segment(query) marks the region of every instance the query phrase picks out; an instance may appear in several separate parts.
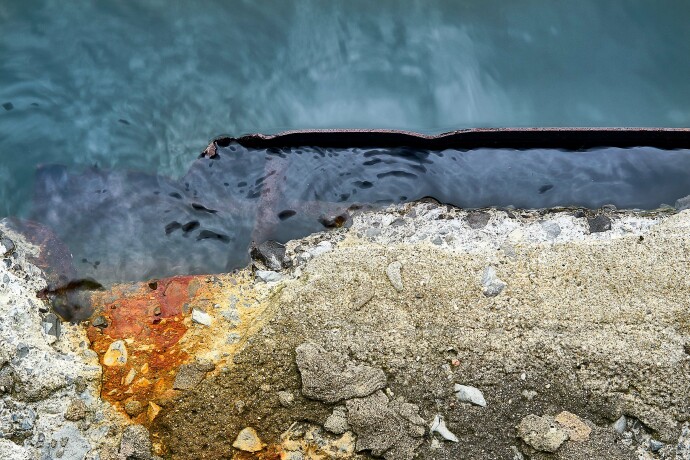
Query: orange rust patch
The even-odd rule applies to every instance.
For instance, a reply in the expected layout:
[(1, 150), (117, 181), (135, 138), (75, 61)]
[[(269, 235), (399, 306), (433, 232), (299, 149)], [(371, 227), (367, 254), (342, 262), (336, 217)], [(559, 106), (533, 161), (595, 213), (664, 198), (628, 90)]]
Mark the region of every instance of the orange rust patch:
[[(102, 316), (107, 323), (107, 327), (88, 326), (87, 333), (93, 350), (98, 353), (103, 368), (101, 397), (123, 410), (133, 401), (139, 402), (144, 412), (130, 414), (135, 422), (149, 426), (160, 409), (181, 393), (172, 387), (179, 366), (200, 357), (217, 365), (224, 363), (237, 346), (226, 338), (231, 332), (241, 337), (261, 309), (257, 308), (251, 277), (247, 274), (208, 276), (179, 276), (146, 283), (116, 285), (108, 291), (95, 292), (91, 299), (96, 311), (93, 317)], [(210, 315), (213, 324), (209, 327), (191, 322), (190, 316), (193, 309), (199, 309)], [(235, 316), (242, 321), (228, 320), (227, 309), (235, 309)]]

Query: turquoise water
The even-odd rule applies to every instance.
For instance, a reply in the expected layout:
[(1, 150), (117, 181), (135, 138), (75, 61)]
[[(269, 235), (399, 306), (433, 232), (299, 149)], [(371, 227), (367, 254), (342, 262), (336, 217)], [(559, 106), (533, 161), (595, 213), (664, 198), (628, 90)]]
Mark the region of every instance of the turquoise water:
[(181, 177), (212, 136), (300, 128), (397, 128), (428, 132), (479, 126), (690, 126), (690, 3), (686, 1), (452, 1), (201, 1), (5, 0), (0, 5), (0, 215), (29, 215), (37, 164), (60, 163), (72, 170), (94, 165), (111, 170), (133, 169)]

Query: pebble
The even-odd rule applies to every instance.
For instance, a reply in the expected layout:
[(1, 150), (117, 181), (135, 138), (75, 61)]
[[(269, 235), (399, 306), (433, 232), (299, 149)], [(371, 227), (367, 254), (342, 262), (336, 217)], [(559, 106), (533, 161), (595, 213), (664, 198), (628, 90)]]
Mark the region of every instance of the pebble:
[(532, 390), (523, 390), (521, 394), (522, 394), (523, 397), (529, 401), (530, 401), (535, 397), (536, 397), (538, 393), (536, 391)]
[(567, 411), (563, 411), (557, 415), (554, 420), (565, 428), (571, 441), (578, 442), (582, 442), (589, 439), (592, 429), (586, 424), (576, 415)]
[(370, 238), (374, 238), (380, 235), (381, 233), (381, 229), (377, 228), (368, 228), (365, 232), (365, 237)]
[(490, 297), (494, 297), (500, 294), (504, 289), (507, 285), (506, 283), (497, 277), (495, 267), (489, 266), (484, 270), (481, 281), (483, 286), (483, 292), (485, 296)]
[(611, 230), (611, 226), (612, 222), (610, 218), (602, 214), (592, 218), (587, 219), (589, 227), (590, 233), (604, 232)]
[(294, 396), (291, 392), (287, 391), (280, 391), (277, 393), (279, 402), (283, 407), (289, 407), (293, 405), (294, 403)]
[(542, 228), (546, 234), (548, 239), (552, 240), (558, 237), (561, 233), (561, 229), (559, 225), (555, 222), (551, 221), (546, 221), (541, 223)]
[(490, 213), (483, 211), (477, 211), (473, 212), (470, 212), (464, 219), (470, 228), (475, 230), (483, 228), (487, 225), (490, 219)]
[(150, 422), (154, 422), (153, 421), (161, 410), (161, 407), (151, 401), (149, 401), (147, 409), (147, 417), (149, 421)]
[(130, 400), (125, 403), (124, 408), (126, 413), (131, 416), (135, 417), (142, 413), (144, 409), (143, 405), (138, 401), (134, 400)]
[(233, 447), (240, 450), (253, 453), (261, 450), (264, 448), (264, 444), (261, 441), (257, 433), (252, 427), (246, 427), (240, 431), (237, 437), (233, 443)]
[(311, 256), (312, 257), (316, 257), (331, 251), (333, 250), (332, 243), (329, 241), (324, 241), (319, 243), (316, 247), (312, 248), (309, 252)]
[(180, 390), (190, 390), (197, 386), (205, 377), (206, 373), (207, 372), (215, 367), (207, 367), (197, 362), (185, 364), (180, 366), (173, 382), (173, 388)]
[(344, 407), (336, 407), (333, 411), (331, 415), (327, 418), (324, 424), (324, 428), (328, 431), (334, 434), (340, 435), (350, 430), (349, 423), (348, 425), (346, 411)]
[(627, 421), (625, 415), (621, 415), (621, 417), (613, 424), (613, 428), (617, 433), (622, 434), (626, 429), (627, 425)]
[(399, 292), (403, 291), (404, 287), (401, 274), (402, 264), (397, 261), (388, 265), (386, 269), (386, 274), (392, 286)]
[(475, 387), (456, 384), (454, 388), (456, 395), (457, 399), (463, 402), (467, 402), (483, 407), (485, 407), (487, 404), (481, 391)]
[(232, 345), (237, 343), (239, 342), (241, 337), (239, 334), (235, 333), (229, 333), (226, 338), (226, 342), (228, 345)]
[(43, 326), (45, 334), (53, 336), (59, 338), (61, 330), (61, 326), (59, 318), (53, 313), (49, 313), (44, 319)]
[(431, 424), (430, 429), (431, 433), (435, 432), (437, 433), (446, 440), (453, 442), (459, 442), (459, 439), (446, 427), (445, 422), (443, 418), (439, 413), (434, 418)]
[(15, 249), (15, 245), (11, 239), (5, 237), (1, 237), (3, 238), (0, 238), (0, 243), (4, 249), (3, 254), (5, 257), (11, 254)]
[(92, 322), (92, 326), (100, 328), (105, 328), (108, 326), (108, 322), (106, 318), (104, 316), (100, 315), (99, 314)]
[(111, 343), (103, 358), (103, 364), (107, 366), (122, 365), (127, 364), (128, 355), (126, 346), (124, 340), (118, 340)]
[(193, 322), (203, 325), (208, 327), (211, 326), (212, 320), (211, 316), (203, 311), (195, 308), (193, 308), (191, 317)]
[(252, 258), (261, 262), (270, 270), (274, 271), (278, 271), (284, 268), (284, 264), (286, 249), (284, 245), (275, 241), (267, 241), (251, 248), (250, 255)]
[(120, 444), (120, 454), (123, 458), (132, 459), (150, 459), (152, 446), (149, 436), (148, 430), (143, 425), (130, 425), (125, 428), (123, 432)]
[(88, 411), (86, 404), (80, 399), (75, 398), (71, 400), (71, 401), (64, 415), (64, 418), (69, 421), (77, 421), (83, 419), (86, 415)]
[(517, 427), (518, 436), (526, 443), (537, 450), (552, 453), (556, 452), (560, 447), (568, 438), (568, 434), (565, 430), (560, 428), (558, 424), (554, 422), (552, 417), (545, 416), (541, 417), (531, 414), (522, 419)]
[(350, 220), (350, 216), (346, 212), (341, 214), (333, 214), (321, 215), (318, 220), (324, 227), (329, 228), (339, 228), (344, 226)]
[(307, 397), (329, 403), (355, 398), (361, 398), (371, 394), (375, 391), (386, 387), (386, 376), (382, 369), (366, 365), (349, 359), (347, 355), (339, 353), (326, 351), (322, 346), (310, 342), (306, 342), (296, 347), (296, 361), (302, 380), (302, 394)]
[(264, 270), (257, 270), (255, 274), (257, 279), (266, 283), (274, 282), (278, 282), (282, 279), (282, 275), (274, 271)]
[(234, 326), (235, 326), (239, 325), (241, 321), (239, 313), (236, 309), (232, 308), (228, 308), (230, 309), (224, 310), (220, 313), (223, 318)]
[(649, 441), (649, 447), (652, 452), (657, 452), (662, 449), (664, 445), (662, 442), (653, 439)]

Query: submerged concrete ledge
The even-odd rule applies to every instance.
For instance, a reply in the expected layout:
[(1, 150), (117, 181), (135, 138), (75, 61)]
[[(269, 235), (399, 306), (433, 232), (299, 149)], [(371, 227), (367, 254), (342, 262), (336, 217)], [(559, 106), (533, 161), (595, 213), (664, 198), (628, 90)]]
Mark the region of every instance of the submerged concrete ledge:
[(38, 250), (3, 228), (5, 261), (0, 267), (2, 423), (1, 458), (56, 458), (59, 449), (76, 449), (70, 458), (283, 459), (351, 458), (422, 459), (492, 458), (569, 459), (689, 458), (690, 454), (690, 305), (688, 270), (690, 247), (690, 211), (626, 212), (614, 210), (460, 210), (428, 201), (353, 214), (345, 226), (286, 244), (256, 248), (253, 266), (234, 274), (182, 277), (118, 286), (91, 296), (97, 312), (84, 326), (61, 325), (59, 337), (54, 332), (58, 324), (35, 294), (46, 283), (27, 257)]

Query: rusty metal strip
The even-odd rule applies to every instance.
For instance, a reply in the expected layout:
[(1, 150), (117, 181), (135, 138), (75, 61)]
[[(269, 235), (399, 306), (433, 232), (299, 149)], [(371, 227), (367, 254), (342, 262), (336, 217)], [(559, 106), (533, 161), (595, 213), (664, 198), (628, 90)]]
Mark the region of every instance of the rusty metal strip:
[(435, 135), (428, 135), (409, 131), (370, 129), (329, 129), (286, 131), (274, 135), (252, 134), (236, 137), (220, 137), (214, 140), (201, 156), (214, 156), (216, 146), (226, 146), (233, 141), (250, 148), (281, 148), (309, 146), (341, 148), (352, 147), (405, 147), (432, 150), (490, 148), (511, 148), (518, 149), (541, 148), (552, 148), (568, 150), (577, 150), (601, 147), (626, 147), (646, 146), (667, 149), (690, 148), (690, 128), (596, 128), (579, 127), (575, 128), (482, 128), (458, 130)]

